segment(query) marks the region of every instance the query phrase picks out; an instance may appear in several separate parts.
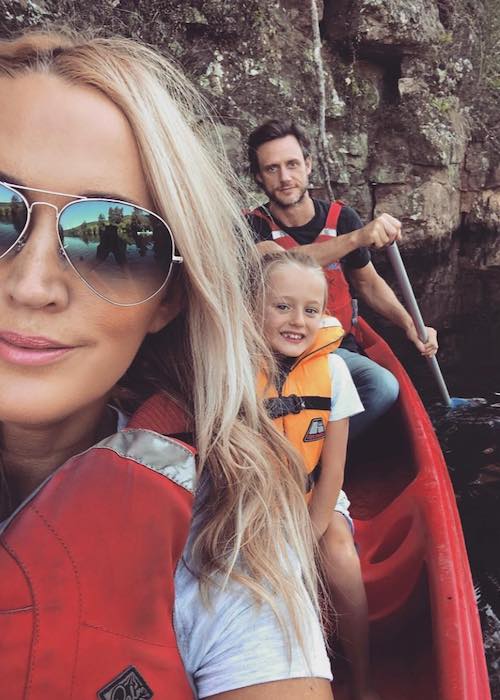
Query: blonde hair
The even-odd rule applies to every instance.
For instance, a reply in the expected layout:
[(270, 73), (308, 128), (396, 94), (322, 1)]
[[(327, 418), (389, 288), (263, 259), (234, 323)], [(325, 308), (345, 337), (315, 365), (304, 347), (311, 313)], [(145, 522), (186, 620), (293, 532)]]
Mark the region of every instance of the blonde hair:
[[(273, 607), (286, 632), (286, 613), (300, 638), (303, 607), (297, 591), (302, 578), (313, 601), (317, 604), (313, 538), (303, 494), (303, 467), (286, 440), (276, 432), (257, 397), (255, 378), (259, 367), (270, 358), (253, 321), (248, 301), (251, 266), (258, 271), (257, 252), (242, 216), (229, 165), (215, 145), (216, 130), (198, 93), (172, 64), (150, 48), (125, 38), (88, 38), (63, 30), (28, 33), (17, 39), (0, 42), (0, 74), (12, 77), (30, 71), (49, 73), (75, 85), (92, 86), (106, 95), (125, 113), (137, 140), (145, 176), (156, 209), (169, 223), (184, 264), (176, 282), (183, 285), (186, 305), (182, 314), (162, 332), (147, 338), (122, 383), (142, 397), (159, 389), (166, 390), (192, 417), (204, 493), (200, 527), (194, 535), (193, 554), (203, 593), (209, 595), (212, 581), (241, 580), (259, 601), (266, 601)], [(287, 604), (284, 611), (276, 596)]]

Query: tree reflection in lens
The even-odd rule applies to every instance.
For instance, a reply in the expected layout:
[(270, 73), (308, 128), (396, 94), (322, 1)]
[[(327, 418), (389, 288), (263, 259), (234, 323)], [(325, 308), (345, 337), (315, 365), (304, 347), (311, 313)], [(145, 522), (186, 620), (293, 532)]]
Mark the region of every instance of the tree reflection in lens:
[(172, 241), (167, 227), (157, 216), (139, 207), (120, 202), (96, 200), (87, 200), (73, 203), (62, 212), (60, 219), (60, 233), (67, 255), (77, 271), (92, 288), (109, 299), (122, 303), (136, 303), (147, 298), (159, 290), (167, 277), (172, 261)]

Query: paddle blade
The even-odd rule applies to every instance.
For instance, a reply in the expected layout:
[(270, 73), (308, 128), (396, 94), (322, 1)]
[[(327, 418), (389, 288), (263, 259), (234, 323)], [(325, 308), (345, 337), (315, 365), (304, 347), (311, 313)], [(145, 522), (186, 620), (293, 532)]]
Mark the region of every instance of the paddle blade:
[(475, 398), (469, 398), (469, 399), (457, 397), (451, 397), (450, 402), (449, 408), (454, 409), (465, 407), (471, 408), (472, 407), (476, 407), (487, 403), (486, 399), (477, 397)]

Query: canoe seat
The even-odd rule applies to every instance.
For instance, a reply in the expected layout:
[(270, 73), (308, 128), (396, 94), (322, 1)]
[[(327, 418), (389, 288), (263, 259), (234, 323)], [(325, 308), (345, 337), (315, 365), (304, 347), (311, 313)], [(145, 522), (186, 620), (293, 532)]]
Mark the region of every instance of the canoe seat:
[(422, 518), (418, 508), (418, 501), (413, 494), (413, 482), (383, 510), (371, 519), (355, 521), (356, 532), (355, 537), (358, 546), (369, 607), (370, 621), (375, 622), (389, 619), (399, 615), (404, 609), (421, 578), (424, 565), (425, 535)]

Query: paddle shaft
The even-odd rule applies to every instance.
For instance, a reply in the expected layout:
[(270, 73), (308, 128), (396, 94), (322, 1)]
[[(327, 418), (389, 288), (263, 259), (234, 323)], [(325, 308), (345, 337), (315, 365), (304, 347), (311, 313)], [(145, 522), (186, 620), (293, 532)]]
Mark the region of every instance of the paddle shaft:
[[(387, 249), (387, 253), (395, 274), (408, 310), (416, 327), (417, 333), (421, 341), (425, 343), (428, 338), (425, 325), (409, 279), (396, 242), (393, 242)], [(426, 358), (439, 388), (442, 398), (448, 406), (453, 405), (437, 359), (434, 355), (433, 357)]]

